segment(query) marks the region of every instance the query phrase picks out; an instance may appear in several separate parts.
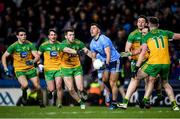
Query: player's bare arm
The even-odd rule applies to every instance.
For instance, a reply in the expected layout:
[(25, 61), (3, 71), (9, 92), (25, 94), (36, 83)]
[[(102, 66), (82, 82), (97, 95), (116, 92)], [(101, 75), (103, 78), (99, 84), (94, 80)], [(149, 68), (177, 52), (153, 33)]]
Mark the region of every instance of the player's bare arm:
[(109, 64), (111, 59), (111, 54), (110, 47), (106, 47), (105, 49), (106, 57), (106, 64)]
[(38, 51), (38, 55), (41, 56), (42, 54), (42, 52)]
[(63, 53), (64, 52), (71, 54), (77, 54), (76, 50), (66, 47), (63, 49)]
[(138, 49), (137, 49), (130, 53), (132, 53), (132, 56), (140, 54), (142, 50), (142, 46)]
[(128, 57), (140, 54), (142, 49), (142, 47), (140, 47), (140, 48), (135, 50), (132, 52), (133, 51), (129, 52), (123, 52), (119, 53), (121, 54), (121, 57)]
[(97, 56), (94, 57), (93, 53), (88, 49), (86, 47), (82, 49), (85, 54), (89, 57), (94, 60), (96, 57)]
[[(125, 48), (125, 52), (130, 52), (131, 51), (132, 43), (127, 41), (126, 44)], [(130, 59), (131, 59), (131, 56), (127, 57)]]
[(11, 56), (9, 55), (11, 54), (6, 51), (3, 55), (2, 58), (2, 64), (4, 68), (4, 70), (8, 70), (7, 66), (7, 62), (6, 61), (7, 57)]
[(35, 63), (39, 61), (40, 59), (40, 57), (37, 51), (33, 51), (31, 52), (34, 57), (33, 62)]
[(137, 67), (140, 67), (144, 59), (146, 53), (148, 49), (147, 44), (143, 44), (141, 47), (142, 50), (141, 51), (140, 56), (139, 54), (138, 60), (136, 64)]
[(173, 38), (175, 40), (180, 40), (180, 33), (174, 33)]

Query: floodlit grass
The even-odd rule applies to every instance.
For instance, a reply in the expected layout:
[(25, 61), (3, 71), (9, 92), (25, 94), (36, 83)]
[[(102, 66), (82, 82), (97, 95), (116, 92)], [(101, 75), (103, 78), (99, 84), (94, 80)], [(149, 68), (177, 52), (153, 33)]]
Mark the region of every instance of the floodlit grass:
[(0, 109), (0, 118), (180, 118), (180, 111), (172, 111), (170, 107), (162, 107), (156, 108), (154, 107), (150, 109), (140, 109), (137, 107), (130, 107), (126, 110), (119, 109), (111, 110), (110, 110), (106, 107), (90, 106), (86, 108), (88, 109), (83, 110), (79, 109), (81, 108), (77, 106), (73, 107), (69, 107), (65, 106), (63, 108), (59, 109), (56, 107), (54, 107), (50, 106), (45, 108), (41, 108), (37, 106), (17, 107), (7, 107), (1, 106)]

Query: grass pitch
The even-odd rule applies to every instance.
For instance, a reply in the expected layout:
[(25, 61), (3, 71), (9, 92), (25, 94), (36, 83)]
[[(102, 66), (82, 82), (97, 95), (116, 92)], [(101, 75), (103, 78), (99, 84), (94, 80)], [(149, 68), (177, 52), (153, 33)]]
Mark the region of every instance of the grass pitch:
[(88, 109), (82, 110), (81, 110), (79, 106), (71, 107), (65, 106), (59, 109), (56, 107), (49, 106), (45, 108), (41, 108), (37, 106), (16, 107), (9, 107), (1, 106), (0, 109), (0, 118), (180, 118), (180, 111), (172, 111), (170, 107), (157, 107), (159, 108), (154, 107), (150, 109), (140, 109), (137, 107), (130, 107), (126, 110), (119, 109), (111, 110), (110, 110), (106, 107), (90, 106), (86, 108)]

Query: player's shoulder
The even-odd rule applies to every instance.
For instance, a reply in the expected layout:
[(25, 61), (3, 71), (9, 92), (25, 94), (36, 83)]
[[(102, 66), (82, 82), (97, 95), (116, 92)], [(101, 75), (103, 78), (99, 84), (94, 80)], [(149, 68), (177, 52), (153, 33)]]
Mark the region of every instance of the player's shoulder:
[(26, 44), (28, 44), (32, 45), (34, 43), (30, 42), (32, 41), (26, 40)]
[(106, 35), (102, 34), (101, 33), (99, 37), (102, 38), (108, 38)]
[(158, 29), (159, 33), (163, 34), (174, 33), (168, 30)]
[(110, 41), (110, 38), (103, 34), (101, 34), (99, 38), (100, 41), (103, 42)]
[(75, 39), (75, 43), (77, 44), (81, 44), (83, 42), (78, 39)]
[(49, 41), (46, 41), (42, 43), (41, 46), (45, 46), (45, 45), (49, 44)]
[(64, 40), (60, 43), (66, 44), (67, 42), (67, 40)]
[(61, 44), (61, 42), (59, 41), (56, 42), (57, 44)]
[(16, 42), (15, 42), (8, 47), (8, 48), (12, 48), (17, 46), (19, 44), (17, 40)]
[(135, 36), (133, 35), (139, 34), (139, 30), (137, 29), (136, 29), (130, 33), (129, 36)]
[(14, 46), (19, 44), (17, 40), (16, 42), (15, 42), (9, 46)]
[(155, 36), (154, 33), (150, 32), (148, 32), (143, 38), (144, 41), (146, 41), (150, 39), (154, 36)]

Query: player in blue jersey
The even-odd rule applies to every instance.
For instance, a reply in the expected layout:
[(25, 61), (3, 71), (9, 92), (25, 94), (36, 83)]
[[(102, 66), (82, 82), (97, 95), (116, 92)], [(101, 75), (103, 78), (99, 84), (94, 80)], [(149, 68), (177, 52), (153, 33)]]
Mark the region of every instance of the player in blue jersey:
[(103, 70), (103, 74), (102, 78), (103, 82), (107, 83), (109, 80), (110, 88), (111, 86), (112, 96), (112, 101), (110, 107), (110, 109), (114, 109), (115, 107), (116, 102), (118, 93), (118, 89), (116, 83), (118, 79), (120, 70), (120, 55), (117, 51), (113, 45), (112, 41), (106, 36), (102, 34), (101, 35), (101, 30), (99, 25), (95, 23), (92, 23), (90, 29), (90, 33), (92, 37), (92, 40), (90, 44), (90, 48), (93, 54), (94, 59), (95, 58), (97, 53), (98, 54), (102, 56), (101, 57), (105, 59), (105, 63), (104, 61), (106, 67), (104, 71)]

